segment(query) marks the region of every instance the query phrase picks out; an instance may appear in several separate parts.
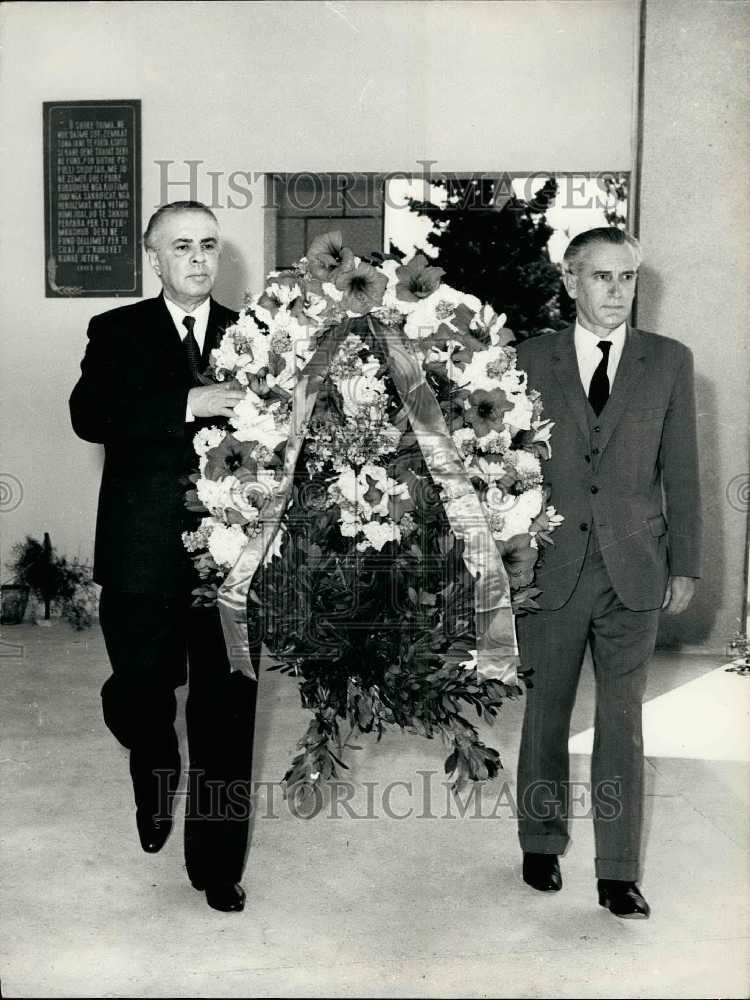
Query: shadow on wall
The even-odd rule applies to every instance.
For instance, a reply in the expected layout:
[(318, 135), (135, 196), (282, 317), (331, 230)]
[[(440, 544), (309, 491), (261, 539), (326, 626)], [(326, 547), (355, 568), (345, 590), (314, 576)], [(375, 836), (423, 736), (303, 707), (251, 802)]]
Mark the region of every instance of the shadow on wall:
[[(722, 607), (732, 606), (736, 595), (724, 594), (726, 553), (727, 484), (723, 482), (719, 450), (719, 430), (716, 388), (706, 377), (696, 372), (696, 403), (700, 470), (704, 525), (704, 571), (690, 608), (680, 616), (662, 614), (657, 642), (658, 648), (679, 649), (684, 646), (700, 646), (706, 644), (716, 623), (717, 614)], [(660, 315), (659, 308), (663, 285), (661, 275), (644, 261), (639, 270), (639, 287), (647, 296), (653, 315)], [(646, 325), (639, 322), (636, 302), (635, 325), (642, 329), (649, 329)], [(712, 648), (722, 642), (714, 637), (710, 639)], [(649, 332), (660, 333), (658, 329)]]
[(217, 301), (230, 308), (239, 309), (242, 305), (246, 293), (249, 289), (250, 275), (248, 265), (242, 252), (233, 242), (224, 242), (219, 270), (212, 294)]
[[(737, 579), (737, 593), (725, 593), (726, 533), (727, 516), (735, 516), (729, 505), (727, 484), (722, 474), (719, 452), (719, 433), (716, 389), (713, 383), (702, 375), (696, 375), (696, 399), (699, 453), (704, 527), (704, 570), (691, 606), (686, 612), (678, 616), (662, 614), (657, 645), (663, 648), (679, 649), (682, 645), (693, 646), (705, 644), (714, 628), (718, 609), (736, 606), (740, 609), (742, 580)], [(726, 645), (733, 636), (727, 635), (724, 639), (714, 636), (710, 646)]]

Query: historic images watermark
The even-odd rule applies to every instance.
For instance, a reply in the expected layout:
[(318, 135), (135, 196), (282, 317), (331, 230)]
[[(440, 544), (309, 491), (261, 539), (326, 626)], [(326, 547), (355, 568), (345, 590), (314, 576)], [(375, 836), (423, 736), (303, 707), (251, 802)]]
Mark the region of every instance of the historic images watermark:
[(357, 820), (480, 820), (487, 821), (527, 819), (547, 821), (561, 814), (573, 819), (596, 818), (606, 822), (614, 821), (622, 814), (622, 778), (616, 777), (593, 784), (589, 781), (537, 782), (527, 787), (520, 802), (517, 798), (515, 783), (509, 780), (483, 785), (477, 784), (457, 789), (440, 771), (418, 770), (415, 777), (407, 780), (353, 782), (337, 779), (321, 784), (302, 783), (287, 787), (279, 782), (238, 780), (229, 783), (207, 779), (201, 769), (187, 769), (185, 786), (176, 791), (172, 787), (173, 771), (155, 771), (159, 786), (157, 819), (169, 819), (178, 797), (189, 796), (190, 814), (206, 820), (279, 820), (286, 814), (296, 819)]
[(730, 506), (736, 511), (740, 513), (747, 513), (750, 508), (750, 473), (746, 472), (735, 476), (729, 481), (725, 490), (725, 495)]
[[(280, 209), (279, 191), (283, 189), (286, 206), (299, 213), (326, 214), (342, 207), (349, 213), (377, 211), (383, 207), (408, 210), (408, 206), (391, 196), (389, 182), (401, 180), (409, 182), (442, 183), (452, 191), (451, 206), (458, 210), (499, 210), (512, 205), (515, 196), (533, 210), (540, 184), (554, 177), (559, 187), (559, 204), (561, 208), (606, 211), (622, 196), (622, 176), (611, 171), (573, 172), (540, 171), (524, 173), (482, 171), (470, 174), (440, 170), (436, 159), (415, 160), (416, 170), (372, 173), (302, 171), (289, 173), (243, 169), (210, 169), (210, 164), (200, 159), (155, 159), (154, 164), (158, 172), (159, 200), (154, 209), (175, 200), (201, 201), (211, 209), (243, 210), (260, 201), (263, 209)], [(538, 208), (544, 210), (546, 202)]]
[(18, 478), (10, 473), (0, 472), (0, 513), (8, 513), (18, 508), (23, 500), (24, 493), (22, 484)]

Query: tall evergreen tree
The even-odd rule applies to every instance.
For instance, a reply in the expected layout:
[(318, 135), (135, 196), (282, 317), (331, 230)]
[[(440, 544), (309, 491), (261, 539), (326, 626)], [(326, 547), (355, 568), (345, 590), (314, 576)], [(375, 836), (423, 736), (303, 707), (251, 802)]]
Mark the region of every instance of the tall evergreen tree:
[(529, 202), (512, 193), (509, 178), (498, 179), (476, 178), (463, 179), (449, 178), (432, 181), (446, 188), (447, 202), (446, 207), (410, 199), (410, 209), (430, 218), (435, 227), (427, 241), (438, 250), (437, 264), (444, 269), (446, 283), (475, 295), (507, 315), (507, 324), (518, 340), (567, 325), (575, 316), (574, 304), (563, 290), (560, 267), (550, 260), (547, 244), (553, 232), (546, 219), (546, 211), (557, 195), (557, 182), (551, 177)]

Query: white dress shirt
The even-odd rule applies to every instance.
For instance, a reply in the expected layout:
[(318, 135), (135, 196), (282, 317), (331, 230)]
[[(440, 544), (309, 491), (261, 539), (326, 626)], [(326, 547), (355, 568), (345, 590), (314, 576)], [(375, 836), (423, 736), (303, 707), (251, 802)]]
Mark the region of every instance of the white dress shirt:
[(624, 346), (626, 335), (626, 323), (622, 324), (610, 333), (607, 338), (601, 338), (576, 322), (574, 336), (574, 342), (579, 372), (584, 391), (587, 396), (594, 373), (602, 359), (603, 353), (597, 345), (603, 340), (611, 340), (607, 369), (607, 373), (611, 392), (617, 370)]
[[(202, 355), (210, 311), (210, 298), (208, 298), (191, 313), (186, 311), (168, 299), (165, 294), (164, 301), (182, 341), (187, 335), (187, 329), (183, 323), (183, 319), (190, 314), (195, 320), (193, 333)], [(186, 422), (192, 422), (195, 418), (188, 402), (186, 406)]]

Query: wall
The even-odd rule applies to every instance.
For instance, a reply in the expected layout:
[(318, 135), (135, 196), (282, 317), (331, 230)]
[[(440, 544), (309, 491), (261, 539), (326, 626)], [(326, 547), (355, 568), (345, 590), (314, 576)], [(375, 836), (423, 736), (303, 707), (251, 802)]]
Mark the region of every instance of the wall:
[(744, 619), (743, 578), (746, 556), (748, 449), (748, 316), (750, 312), (750, 217), (746, 173), (750, 147), (747, 65), (750, 7), (744, 2), (709, 3), (692, 0), (648, 0), (646, 30), (640, 233), (647, 261), (640, 278), (638, 325), (684, 341), (695, 355), (705, 520), (706, 570), (695, 605), (682, 620), (663, 618), (661, 641), (722, 647)]
[[(115, 300), (45, 300), (43, 282), (42, 104), (43, 100), (139, 97), (143, 103), (143, 218), (165, 198), (212, 198), (208, 171), (220, 172), (219, 201), (227, 201), (226, 177), (234, 171), (418, 171), (420, 160), (436, 161), (434, 170), (586, 170), (630, 168), (637, 8), (635, 0), (481, 3), (363, 2), (337, 3), (14, 3), (0, 7), (3, 55), (0, 67), (0, 115), (3, 123), (0, 180), (5, 195), (0, 262), (2, 301), (2, 453), (0, 470), (19, 478), (25, 493), (15, 509), (0, 495), (2, 552), (25, 533), (49, 530), (61, 550), (86, 557), (91, 553), (101, 450), (76, 439), (68, 427), (67, 398), (77, 375), (89, 316), (118, 304)], [(663, 627), (663, 640), (722, 645), (740, 613), (746, 518), (740, 501), (729, 502), (749, 470), (744, 317), (748, 316), (747, 93), (737, 84), (746, 78), (747, 4), (730, 0), (647, 0), (641, 234), (646, 251), (638, 317), (642, 325), (685, 340), (696, 353), (708, 549), (707, 577), (692, 613)], [(264, 246), (263, 182), (258, 179), (248, 208), (218, 210), (229, 247), (216, 296), (233, 306), (262, 278)], [(198, 160), (195, 191), (162, 182), (188, 179), (187, 159)], [(159, 290), (146, 264), (145, 295)]]
[[(77, 374), (89, 316), (119, 304), (114, 300), (44, 299), (42, 108), (43, 100), (142, 98), (143, 219), (162, 201), (188, 196), (187, 187), (163, 187), (159, 160), (173, 160), (166, 179), (187, 180), (186, 159), (199, 160), (196, 196), (207, 201), (212, 195), (207, 171), (420, 170), (416, 160), (427, 159), (448, 170), (628, 169), (635, 14), (630, 0), (610, 2), (497, 3), (343, 2), (329, 3), (19, 3), (2, 5), (0, 101), (5, 151), (0, 176), (5, 199), (1, 248), (3, 451), (0, 468), (23, 483), (23, 502), (2, 517), (4, 549), (27, 532), (50, 530), (54, 542), (71, 556), (91, 554), (100, 461), (99, 449), (75, 439), (68, 426), (67, 399)], [(231, 306), (238, 304), (246, 287), (257, 288), (263, 269), (263, 184), (259, 179), (249, 208), (218, 211), (229, 247), (217, 296)], [(145, 265), (144, 295), (156, 294), (158, 286)], [(229, 193), (221, 177), (220, 201)]]

